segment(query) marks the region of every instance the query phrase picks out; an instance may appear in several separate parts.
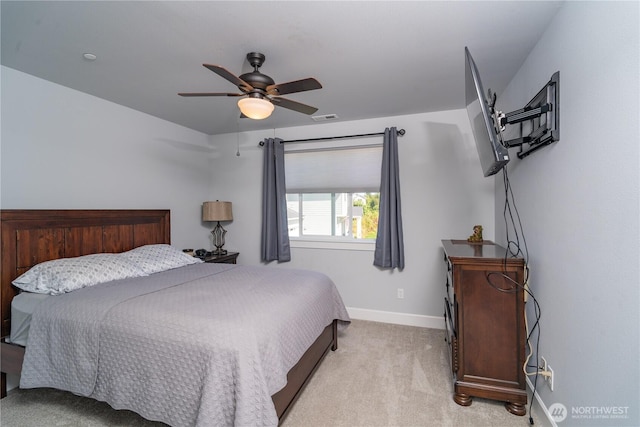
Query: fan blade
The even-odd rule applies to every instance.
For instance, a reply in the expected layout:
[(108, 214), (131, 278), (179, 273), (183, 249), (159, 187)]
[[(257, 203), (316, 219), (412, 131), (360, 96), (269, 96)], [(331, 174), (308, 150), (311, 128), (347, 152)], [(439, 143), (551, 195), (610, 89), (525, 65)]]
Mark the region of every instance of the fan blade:
[(277, 97), (272, 97), (274, 98), (269, 98), (272, 103), (278, 106), (299, 112), (301, 113), (310, 115), (314, 113), (318, 110), (317, 108), (294, 101), (285, 98)]
[(217, 74), (229, 81), (235, 85), (244, 92), (248, 92), (254, 89), (252, 86), (230, 72), (224, 68), (216, 65), (206, 64), (202, 64), (207, 68)]
[(322, 88), (322, 86), (316, 79), (312, 78), (304, 79), (280, 84), (269, 85), (266, 89), (268, 95), (281, 95), (305, 91), (313, 90)]
[(178, 93), (179, 96), (188, 97), (202, 97), (221, 96), (234, 97), (245, 96), (245, 94), (239, 93), (240, 94), (228, 93)]

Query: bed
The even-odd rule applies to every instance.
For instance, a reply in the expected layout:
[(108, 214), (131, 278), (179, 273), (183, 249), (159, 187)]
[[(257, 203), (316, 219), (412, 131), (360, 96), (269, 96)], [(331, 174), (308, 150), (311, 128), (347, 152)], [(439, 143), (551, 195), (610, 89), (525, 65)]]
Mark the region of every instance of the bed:
[[(347, 326), (349, 319), (335, 286), (324, 275), (300, 270), (220, 264), (195, 263), (141, 277), (125, 278), (47, 298), (34, 310), (27, 348), (6, 341), (11, 329), (11, 304), (19, 290), (11, 282), (42, 262), (103, 253), (118, 253), (117, 257), (152, 247), (164, 247), (170, 245), (170, 215), (168, 210), (1, 210), (0, 215), (1, 229), (2, 396), (6, 395), (6, 374), (21, 374), (21, 387), (55, 387), (104, 401), (117, 409), (130, 409), (147, 418), (173, 425), (274, 425), (283, 419), (328, 351), (336, 349), (338, 329)], [(318, 283), (312, 286), (305, 284), (307, 280)], [(297, 294), (306, 302), (296, 302)]]

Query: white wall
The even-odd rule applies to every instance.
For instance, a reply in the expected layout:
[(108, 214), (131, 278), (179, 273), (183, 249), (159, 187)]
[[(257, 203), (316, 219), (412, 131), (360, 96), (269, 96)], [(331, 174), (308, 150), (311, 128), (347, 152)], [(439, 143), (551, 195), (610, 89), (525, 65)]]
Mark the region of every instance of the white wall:
[[(557, 425), (640, 425), (639, 408), (639, 305), (639, 241), (639, 115), (639, 2), (567, 2), (558, 14), (507, 89), (499, 98), (499, 105), (505, 112), (520, 108), (536, 93), (555, 71), (560, 70), (560, 141), (510, 166), (510, 177), (523, 223), (530, 256), (531, 287), (541, 305), (540, 355), (544, 356), (555, 371), (554, 392), (540, 384), (538, 392), (547, 407), (559, 402), (567, 407), (569, 418)], [(599, 418), (571, 419), (571, 410), (585, 411), (585, 407), (630, 407), (622, 419)], [(502, 189), (499, 183), (496, 187), (496, 227), (498, 240), (504, 243), (505, 235), (501, 213)], [(529, 306), (529, 323), (533, 324), (533, 312)]]
[(208, 237), (200, 222), (201, 206), (209, 191), (209, 136), (139, 112), (32, 76), (3, 66), (1, 72), (2, 95), (1, 136), (0, 204), (3, 209), (130, 209), (171, 209), (172, 244), (178, 247), (206, 246)]
[[(239, 263), (260, 265), (262, 150), (257, 143), (266, 137), (277, 136), (285, 140), (377, 132), (391, 126), (406, 129), (406, 135), (399, 138), (399, 150), (406, 267), (403, 271), (382, 271), (373, 266), (373, 251), (292, 248), (292, 262), (278, 265), (285, 268), (305, 268), (324, 272), (334, 280), (347, 306), (361, 317), (405, 323), (442, 327), (444, 288), (444, 264), (442, 260), (441, 240), (450, 238), (465, 239), (472, 234), (473, 224), (485, 225), (485, 238), (493, 238), (494, 208), (493, 182), (483, 178), (466, 111), (455, 110), (441, 112), (347, 122), (328, 123), (260, 132), (256, 131), (214, 136), (212, 140), (218, 157), (214, 160), (212, 188), (218, 189), (212, 198), (233, 201), (234, 221), (227, 225), (226, 249), (241, 251)], [(405, 299), (397, 299), (397, 288), (404, 288)], [(241, 156), (235, 156), (239, 143)]]

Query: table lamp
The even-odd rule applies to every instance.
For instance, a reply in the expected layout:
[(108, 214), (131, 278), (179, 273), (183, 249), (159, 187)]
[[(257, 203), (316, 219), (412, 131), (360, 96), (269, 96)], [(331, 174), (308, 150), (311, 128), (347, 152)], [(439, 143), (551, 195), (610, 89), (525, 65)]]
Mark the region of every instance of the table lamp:
[(213, 243), (216, 248), (212, 255), (223, 255), (227, 253), (227, 251), (221, 248), (225, 245), (225, 237), (226, 231), (220, 224), (221, 221), (229, 221), (233, 220), (232, 211), (232, 203), (225, 201), (208, 201), (203, 203), (202, 212), (202, 221), (217, 221), (217, 224), (212, 231)]

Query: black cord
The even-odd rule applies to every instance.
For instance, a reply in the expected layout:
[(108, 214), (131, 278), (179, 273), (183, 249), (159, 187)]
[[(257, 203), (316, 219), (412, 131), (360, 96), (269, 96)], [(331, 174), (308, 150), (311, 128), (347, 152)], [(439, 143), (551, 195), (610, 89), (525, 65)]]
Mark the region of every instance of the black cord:
[[(514, 293), (524, 291), (530, 296), (534, 303), (535, 322), (528, 332), (527, 341), (529, 344), (534, 333), (537, 330), (535, 350), (536, 362), (535, 364), (536, 372), (533, 384), (533, 393), (529, 408), (529, 422), (531, 426), (535, 423), (531, 414), (533, 402), (537, 388), (539, 366), (537, 360), (539, 352), (540, 336), (540, 328), (541, 308), (535, 296), (527, 286), (529, 275), (528, 259), (529, 257), (528, 249), (520, 216), (515, 201), (512, 188), (509, 180), (507, 165), (502, 170), (503, 174), (504, 192), (504, 205), (503, 216), (505, 223), (507, 246), (503, 263), (503, 272), (490, 272), (486, 274), (487, 282), (499, 292)], [(509, 258), (515, 258), (521, 256), (524, 260), (524, 275), (522, 283), (519, 282), (507, 275), (507, 266)], [(492, 276), (497, 274), (512, 284), (507, 288), (496, 285), (492, 280)], [(510, 235), (510, 230), (513, 230), (513, 236)]]
[(532, 297), (534, 302), (534, 306), (536, 317), (536, 321), (529, 334), (527, 337), (527, 341), (530, 342), (531, 337), (536, 328), (538, 329), (538, 333), (536, 339), (536, 346), (535, 350), (536, 360), (536, 373), (534, 379), (534, 384), (532, 392), (532, 397), (530, 402), (529, 411), (529, 421), (532, 426), (534, 423), (531, 410), (536, 393), (539, 374), (539, 367), (537, 361), (539, 352), (540, 336), (541, 332), (539, 322), (541, 315), (541, 310), (538, 302), (531, 292), (530, 294)]
[[(508, 169), (506, 165), (502, 170), (505, 192), (505, 205), (503, 215), (505, 222), (508, 252), (504, 255), (506, 259), (508, 253), (515, 257), (522, 255), (525, 260), (525, 264), (528, 265), (528, 249), (519, 213), (517, 209), (513, 192), (508, 176)], [(516, 238), (515, 242), (509, 238), (509, 223), (507, 220), (507, 213), (508, 211), (511, 224)], [(524, 253), (521, 249), (518, 229), (521, 231), (524, 248)], [(515, 212), (518, 224), (518, 227), (516, 227), (511, 207), (512, 203)]]

